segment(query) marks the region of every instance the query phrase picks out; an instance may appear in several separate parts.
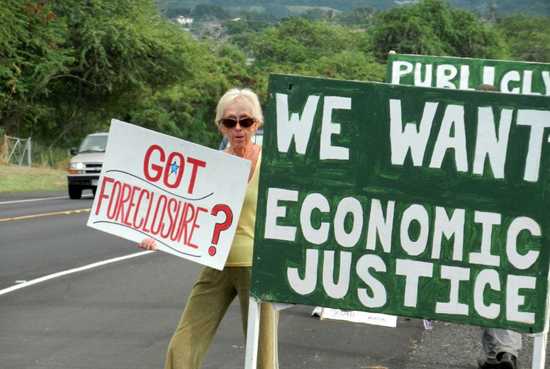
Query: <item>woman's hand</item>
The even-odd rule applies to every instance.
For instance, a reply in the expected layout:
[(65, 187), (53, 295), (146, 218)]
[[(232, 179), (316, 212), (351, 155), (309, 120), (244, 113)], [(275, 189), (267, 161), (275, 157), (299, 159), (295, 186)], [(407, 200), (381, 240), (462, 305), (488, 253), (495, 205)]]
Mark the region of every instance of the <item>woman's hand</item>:
[(138, 247), (146, 250), (157, 251), (158, 251), (155, 240), (151, 238), (144, 238), (138, 245)]

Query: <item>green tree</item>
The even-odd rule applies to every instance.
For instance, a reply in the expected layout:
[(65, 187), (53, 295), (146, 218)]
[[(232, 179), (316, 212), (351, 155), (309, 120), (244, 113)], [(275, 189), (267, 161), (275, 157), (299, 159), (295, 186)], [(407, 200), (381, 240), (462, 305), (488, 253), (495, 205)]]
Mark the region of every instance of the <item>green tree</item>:
[(189, 17), (192, 13), (192, 9), (188, 8), (171, 8), (167, 9), (163, 9), (161, 12), (164, 17), (168, 19), (173, 19), (181, 16), (185, 17)]
[(424, 0), (416, 4), (404, 6), (380, 13), (376, 24), (373, 28), (374, 42), (374, 49), (380, 59), (385, 61), (387, 53), (391, 50), (405, 54), (442, 55), (464, 57), (501, 59), (506, 57), (507, 53), (506, 46), (499, 33), (494, 30), (482, 25), (474, 13), (458, 9), (451, 9), (448, 3), (437, 0)]
[(541, 16), (520, 14), (515, 14), (503, 18), (498, 22), (497, 27), (503, 34), (509, 46), (511, 57), (515, 60), (550, 63), (550, 18)]
[(293, 16), (293, 12), (286, 6), (278, 3), (265, 3), (264, 6), (265, 12), (269, 14), (273, 14), (277, 19), (281, 19), (285, 17)]
[[(438, 35), (440, 27), (437, 26), (438, 21), (444, 26), (449, 24), (448, 10), (439, 2), (431, 1), (430, 5), (433, 11), (427, 13), (426, 2), (419, 4), (390, 9), (389, 11), (380, 13), (373, 30), (374, 34), (374, 47), (381, 59), (385, 59), (385, 56), (391, 49), (399, 53), (410, 54), (447, 55), (451, 53), (450, 47), (443, 42)], [(436, 28), (432, 27), (434, 22), (436, 24)], [(431, 19), (433, 14), (435, 19)], [(447, 17), (442, 19), (442, 15)]]
[(70, 36), (66, 38), (62, 48), (73, 51), (74, 60), (66, 66), (66, 72), (50, 79), (50, 85), (55, 94), (51, 94), (45, 102), (56, 109), (47, 122), (43, 120), (33, 128), (43, 136), (55, 140), (75, 137), (86, 131), (107, 127), (112, 117), (122, 116), (142, 99), (148, 99), (152, 93), (193, 78), (202, 67), (201, 63), (203, 50), (180, 29), (161, 16), (153, 0), (99, 0), (69, 4), (62, 0), (51, 1), (55, 14), (66, 19)]
[(359, 51), (343, 51), (333, 56), (323, 56), (316, 64), (316, 75), (339, 79), (383, 82), (386, 70), (385, 66), (378, 63), (373, 56)]
[(336, 17), (338, 22), (343, 25), (348, 26), (372, 27), (374, 24), (375, 17), (377, 13), (373, 8), (367, 7), (360, 7), (349, 13), (340, 14)]
[(455, 9), (451, 11), (454, 30), (444, 33), (444, 39), (451, 45), (453, 52), (453, 56), (479, 58), (506, 59), (509, 55), (507, 43), (504, 41), (499, 32), (492, 27), (483, 25), (474, 13), (460, 9)]
[(267, 22), (256, 21), (249, 19), (241, 19), (239, 20), (232, 21), (224, 23), (224, 26), (228, 35), (235, 35), (250, 32), (255, 32), (270, 26)]
[(239, 36), (236, 40), (254, 60), (249, 68), (249, 85), (261, 93), (267, 91), (268, 75), (272, 73), (298, 74), (311, 76), (372, 81), (382, 81), (385, 74), (385, 67), (376, 61), (371, 52), (372, 40), (369, 34), (353, 28), (349, 28), (325, 21), (311, 23), (303, 17), (286, 20), (277, 26), (264, 29), (257, 33)]
[(203, 145), (217, 147), (220, 137), (214, 124), (216, 103), (227, 88), (227, 81), (207, 79), (209, 80), (195, 81), (191, 84), (181, 84), (168, 89), (156, 92), (148, 99), (135, 106), (123, 119), (146, 128)]
[(0, 3), (0, 123), (7, 133), (19, 136), (27, 137), (33, 134), (33, 130), (25, 129), (19, 125), (23, 122), (31, 126), (51, 112), (52, 107), (42, 101), (53, 93), (49, 83), (52, 78), (65, 73), (67, 69), (66, 65), (72, 61), (70, 50), (66, 50), (61, 47), (67, 35), (66, 23), (52, 11), (52, 7), (44, 1), (36, 2), (25, 0), (7, 0)]
[[(141, 126), (194, 142), (216, 148), (220, 141), (220, 134), (214, 122), (215, 116), (215, 111), (219, 98), (231, 87), (252, 87), (256, 84), (249, 79), (246, 69), (246, 59), (243, 53), (228, 45), (215, 45), (209, 41), (198, 44), (202, 49), (203, 58), (202, 63), (208, 67), (200, 71), (194, 78), (170, 88), (153, 93), (151, 98), (144, 100), (138, 105), (124, 118)], [(216, 50), (212, 54), (210, 50)]]
[(206, 4), (198, 4), (193, 10), (191, 15), (193, 18), (198, 20), (209, 19), (213, 17), (222, 20), (230, 18), (231, 14), (219, 6)]
[(324, 20), (331, 20), (334, 16), (334, 12), (331, 10), (327, 10), (319, 8), (312, 8), (303, 12), (300, 16), (306, 19), (311, 22), (314, 22)]
[(324, 55), (332, 55), (347, 50), (368, 52), (367, 47), (368, 42), (365, 42), (366, 34), (328, 22), (311, 22), (301, 17), (290, 19), (275, 27), (265, 29), (248, 41), (248, 50), (252, 52), (257, 62), (261, 64), (314, 62)]

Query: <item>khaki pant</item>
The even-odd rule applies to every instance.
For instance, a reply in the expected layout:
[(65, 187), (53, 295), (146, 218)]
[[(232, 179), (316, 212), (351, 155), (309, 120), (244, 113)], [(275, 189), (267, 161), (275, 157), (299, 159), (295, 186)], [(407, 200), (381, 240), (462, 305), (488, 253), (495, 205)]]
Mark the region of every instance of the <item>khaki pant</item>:
[(487, 362), (492, 363), (498, 363), (497, 355), (504, 352), (508, 352), (517, 357), (522, 347), (522, 335), (518, 332), (510, 330), (494, 328), (488, 328), (482, 327), (482, 342), (483, 348), (488, 359)]
[[(201, 366), (210, 343), (225, 313), (236, 296), (239, 298), (243, 330), (246, 337), (248, 319), (249, 293), (251, 278), (251, 267), (227, 267), (222, 271), (211, 268), (204, 267), (195, 285), (189, 298), (178, 327), (173, 336), (169, 345), (166, 362), (165, 369), (197, 369)], [(257, 368), (266, 369), (278, 369), (277, 340), (278, 314), (269, 303), (262, 303), (260, 313), (260, 326)]]

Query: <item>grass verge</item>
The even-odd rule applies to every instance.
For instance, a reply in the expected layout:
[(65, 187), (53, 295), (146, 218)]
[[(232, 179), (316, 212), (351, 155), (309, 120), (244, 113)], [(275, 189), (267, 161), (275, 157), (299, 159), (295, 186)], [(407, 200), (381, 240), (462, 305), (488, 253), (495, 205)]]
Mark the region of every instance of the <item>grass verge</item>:
[(21, 167), (13, 165), (6, 165), (0, 164), (0, 194), (11, 193), (48, 191), (66, 189), (67, 183), (66, 171), (62, 170), (40, 167)]

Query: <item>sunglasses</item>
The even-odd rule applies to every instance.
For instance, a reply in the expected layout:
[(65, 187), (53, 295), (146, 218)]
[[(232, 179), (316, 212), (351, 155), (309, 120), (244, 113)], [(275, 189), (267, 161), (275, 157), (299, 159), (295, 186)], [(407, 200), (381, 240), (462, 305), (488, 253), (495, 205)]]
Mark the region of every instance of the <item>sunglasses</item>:
[(254, 124), (256, 120), (255, 118), (247, 117), (237, 119), (231, 118), (220, 119), (220, 123), (223, 124), (224, 127), (229, 128), (233, 128), (239, 123), (242, 127), (246, 128), (250, 127)]

